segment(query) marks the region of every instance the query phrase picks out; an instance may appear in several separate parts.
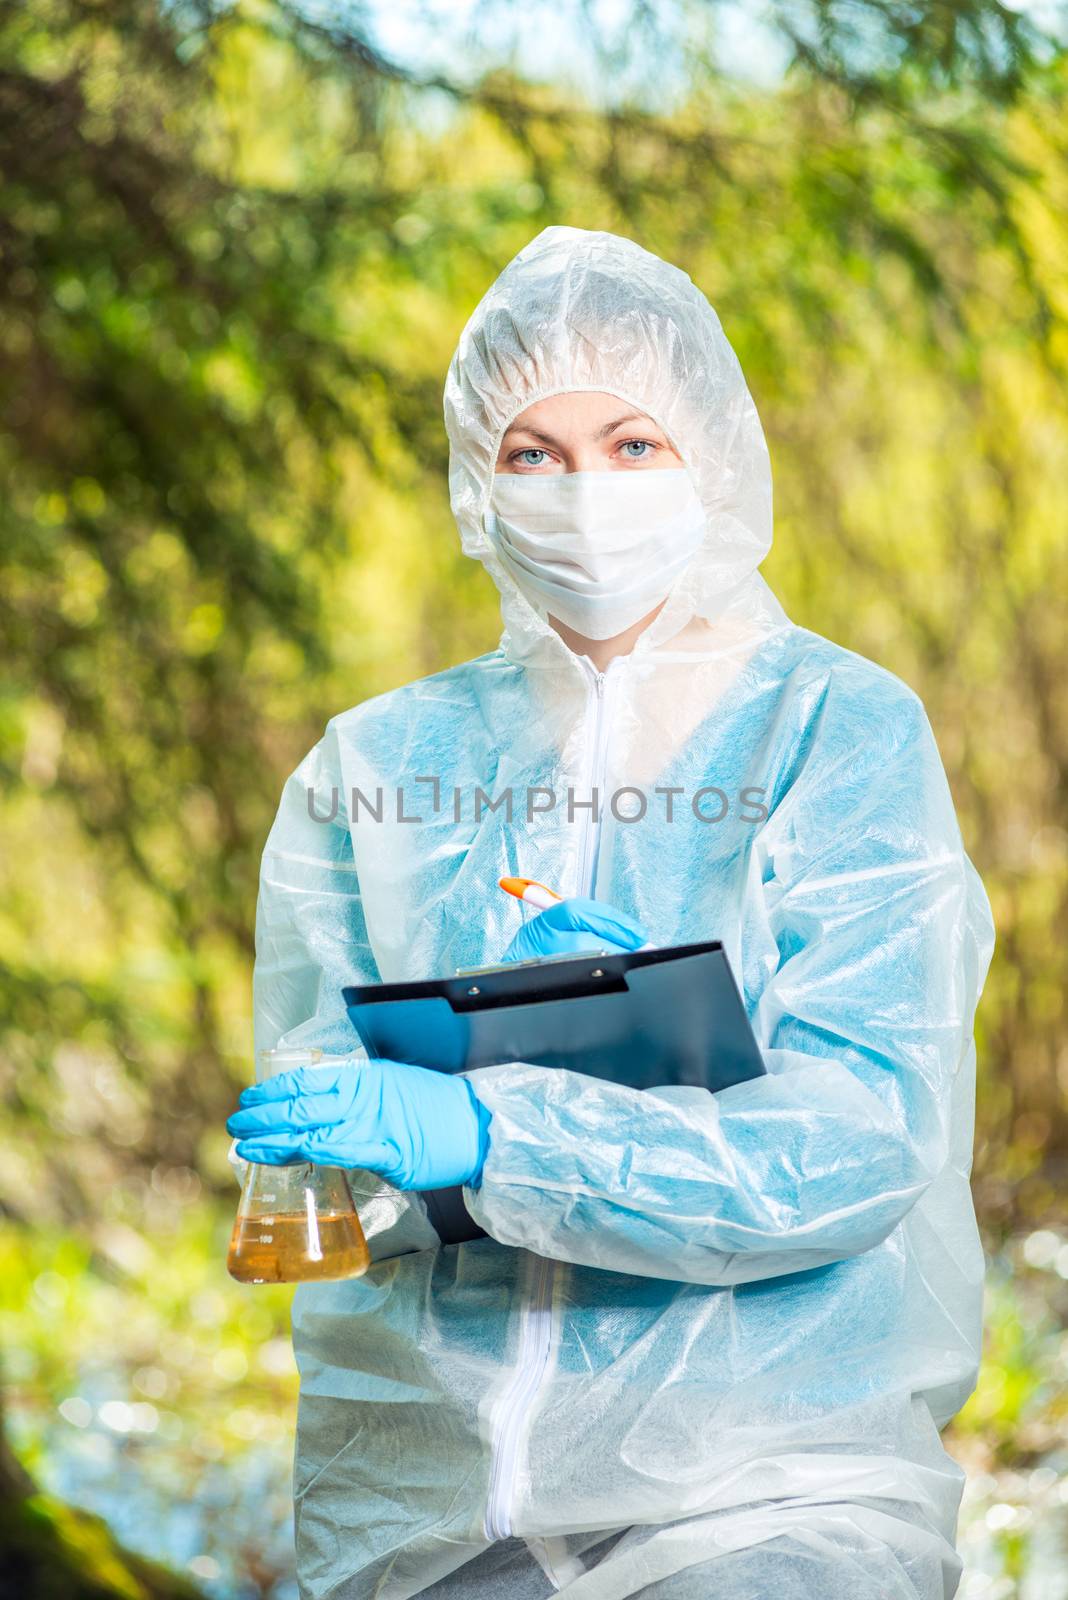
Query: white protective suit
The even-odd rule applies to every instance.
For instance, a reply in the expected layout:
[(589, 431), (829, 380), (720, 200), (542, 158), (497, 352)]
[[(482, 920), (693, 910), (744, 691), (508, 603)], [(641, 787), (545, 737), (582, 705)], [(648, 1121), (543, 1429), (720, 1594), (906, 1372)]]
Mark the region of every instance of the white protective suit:
[[(931, 1600), (954, 1593), (960, 1566), (953, 1545), (962, 1478), (937, 1433), (972, 1390), (979, 1358), (983, 1264), (969, 1189), (974, 1087), (973, 1015), (994, 945), (989, 902), (963, 847), (939, 753), (920, 699), (891, 672), (789, 621), (758, 572), (773, 531), (769, 457), (755, 407), (715, 312), (684, 273), (614, 235), (552, 226), (506, 267), (464, 328), (445, 389), (452, 502), (466, 553), (485, 564), (501, 591), (505, 630), (498, 648), (339, 714), (289, 781), (264, 853), (257, 923), (256, 1043), (355, 1049), (340, 992), (346, 982), (424, 978), (499, 959), (526, 910), (495, 887), (502, 873), (535, 877), (570, 895), (592, 894), (642, 919), (657, 944), (723, 940), (769, 1073), (715, 1095), (692, 1087), (643, 1092), (517, 1061), (470, 1075), (493, 1120), (482, 1185), (464, 1198), (490, 1238), (441, 1248), (421, 1201), (360, 1172), (353, 1183), (376, 1265), (361, 1279), (297, 1289), (293, 1333), (301, 1377), (295, 1476), (298, 1564), (302, 1600), (404, 1599), (418, 1593), (609, 1600), (640, 1594), (683, 1600)], [(500, 436), (514, 415), (542, 397), (574, 389), (608, 392), (656, 419), (693, 475), (707, 514), (706, 540), (653, 624), (601, 675), (567, 647), (501, 568), (484, 525)]]

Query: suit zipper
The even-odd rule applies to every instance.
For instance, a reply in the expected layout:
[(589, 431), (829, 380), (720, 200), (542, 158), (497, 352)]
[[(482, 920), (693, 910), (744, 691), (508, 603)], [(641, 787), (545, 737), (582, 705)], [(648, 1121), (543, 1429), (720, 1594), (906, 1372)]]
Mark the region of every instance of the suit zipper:
[[(585, 823), (580, 854), (579, 886), (578, 893), (593, 897), (600, 831), (604, 805), (609, 723), (608, 710), (613, 662), (604, 672), (598, 672), (590, 665), (585, 668), (592, 676), (595, 709), (593, 743), (588, 769), (587, 782), (591, 800), (595, 791), (597, 796), (597, 818), (591, 808), (585, 812)], [(586, 667), (586, 657), (579, 657), (582, 662)]]
[(504, 1539), (511, 1535), (510, 1508), (513, 1496), (522, 1429), (528, 1409), (539, 1387), (547, 1365), (551, 1342), (552, 1292), (555, 1263), (545, 1258), (529, 1254), (531, 1281), (528, 1304), (524, 1307), (516, 1364), (511, 1383), (501, 1398), (484, 1530), (490, 1540)]
[[(512, 1380), (501, 1397), (497, 1411), (485, 1523), (485, 1536), (493, 1542), (511, 1536), (511, 1511), (523, 1426), (547, 1369), (551, 1351), (553, 1291), (556, 1261), (531, 1254), (531, 1283), (521, 1313), (519, 1345)], [(597, 788), (598, 816), (595, 821), (592, 808), (586, 811), (580, 853), (579, 892), (592, 896), (596, 867), (607, 752), (606, 686), (611, 668), (599, 673), (580, 656), (583, 665), (592, 676), (595, 711), (591, 757), (587, 768), (590, 799)]]

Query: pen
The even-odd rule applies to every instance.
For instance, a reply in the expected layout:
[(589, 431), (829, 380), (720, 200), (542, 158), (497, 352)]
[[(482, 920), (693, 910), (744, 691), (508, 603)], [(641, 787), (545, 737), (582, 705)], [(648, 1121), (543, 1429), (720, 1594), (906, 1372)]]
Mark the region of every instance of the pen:
[(540, 911), (548, 909), (551, 905), (559, 901), (562, 897), (538, 881), (520, 877), (501, 877), (498, 884), (503, 890)]
[[(564, 897), (538, 881), (520, 877), (502, 877), (498, 881), (503, 890), (540, 911), (546, 910)], [(650, 942), (639, 947), (642, 951), (658, 948)]]

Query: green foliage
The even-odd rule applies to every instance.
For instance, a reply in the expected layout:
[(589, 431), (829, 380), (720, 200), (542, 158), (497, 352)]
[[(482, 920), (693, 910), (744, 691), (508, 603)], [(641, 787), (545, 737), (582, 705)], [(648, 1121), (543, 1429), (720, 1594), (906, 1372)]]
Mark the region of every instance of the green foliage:
[[(40, 0), (0, 4), (0, 645), (0, 1086), (0, 1206), (13, 1227), (3, 1255), (3, 1331), (18, 1446), (44, 1483), (89, 1425), (44, 1419), (48, 1401), (108, 1406), (117, 1478), (165, 1455), (189, 1497), (220, 1463), (256, 1486), (250, 1463), (283, 1448), (294, 1386), (284, 1350), (284, 1300), (231, 1286), (222, 1269), (231, 1187), (222, 1122), (249, 1067), (249, 976), (258, 858), (283, 779), (331, 715), (358, 700), (493, 646), (500, 628), (493, 585), (460, 555), (447, 504), (441, 380), (466, 315), (503, 263), (542, 226), (560, 221), (624, 232), (685, 267), (716, 305), (760, 407), (775, 466), (777, 542), (765, 570), (794, 619), (898, 671), (925, 699), (945, 760), (966, 843), (993, 898), (999, 945), (980, 1012), (977, 1195), (992, 1237), (1041, 1223), (1057, 1207), (1065, 1159), (1064, 951), (1068, 945), (1068, 700), (1063, 669), (1063, 461), (1068, 450), (1065, 51), (996, 0), (917, 7), (892, 0), (785, 0), (768, 11), (793, 65), (772, 89), (729, 81), (710, 62), (720, 8), (683, 4), (684, 49), (658, 11), (655, 37), (685, 65), (669, 96), (607, 91), (596, 104), (492, 62), (467, 79), (387, 59), (360, 21), (311, 21), (279, 0), (216, 8), (206, 0)], [(993, 1294), (989, 1362), (956, 1438), (986, 1472), (1040, 1456), (1060, 1413), (1049, 1385), (1064, 1307), (1050, 1273)], [(257, 1564), (253, 1539), (230, 1576), (268, 1591), (281, 1569)], [(998, 1515), (1008, 1565), (1020, 1561), (1021, 1525)], [(628, 49), (649, 49), (639, 4)], [(245, 1517), (220, 1490), (218, 1518)]]
[(198, 1600), (203, 1593), (191, 1583), (155, 1563), (118, 1547), (103, 1520), (66, 1506), (51, 1496), (36, 1494), (21, 1502), (0, 1504), (0, 1547), (4, 1554), (3, 1593), (24, 1600)]
[(1035, 1463), (1062, 1444), (1068, 1419), (1068, 1392), (1063, 1381), (1068, 1370), (1068, 1344), (1062, 1332), (1068, 1323), (1068, 1246), (1063, 1236), (1050, 1229), (1040, 1229), (1015, 1240), (996, 1260), (986, 1288), (984, 1361), (977, 1389), (953, 1425), (959, 1438), (979, 1442), (989, 1461), (1004, 1466)]
[[(0, 1229), (0, 1346), (5, 1350), (9, 1432), (21, 1460), (36, 1482), (106, 1518), (124, 1545), (162, 1557), (176, 1570), (187, 1566), (196, 1579), (225, 1581), (227, 1591), (268, 1595), (291, 1568), (290, 1450), (296, 1379), (288, 1325), (289, 1290), (240, 1287), (227, 1276), (224, 1261), (238, 1188), (226, 1206), (209, 1205), (192, 1185), (159, 1171), (142, 1192), (133, 1185), (106, 1199), (90, 1232), (76, 1235), (69, 1229)], [(87, 1539), (102, 1541), (104, 1532), (91, 1520), (78, 1525)], [(22, 1526), (22, 1513), (11, 1507), (8, 1527)]]

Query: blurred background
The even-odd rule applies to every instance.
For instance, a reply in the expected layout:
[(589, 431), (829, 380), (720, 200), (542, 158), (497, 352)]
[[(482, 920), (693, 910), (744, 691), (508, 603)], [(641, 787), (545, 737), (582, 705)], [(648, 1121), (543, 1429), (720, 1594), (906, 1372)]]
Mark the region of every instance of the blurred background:
[(223, 1267), (236, 1198), (223, 1122), (251, 1071), (250, 972), (258, 859), (284, 779), (333, 714), (370, 695), (494, 647), (500, 632), (495, 588), (460, 552), (447, 501), (441, 382), (463, 322), (497, 271), (544, 225), (561, 222), (622, 232), (685, 268), (716, 306), (759, 408), (773, 457), (778, 535), (764, 572), (794, 620), (884, 664), (923, 696), (943, 752), (965, 839), (993, 902), (999, 942), (978, 1018), (980, 1076), (974, 1187), (989, 1258), (987, 1350), (980, 1385), (947, 1439), (970, 1473), (962, 1526), (966, 1600), (1064, 1600), (1068, 1593), (1068, 1073), (1064, 981), (1068, 915), (1068, 582), (1068, 29), (1063, 8), (973, 0), (770, 0), (337, 3), (285, 0), (0, 0), (0, 839), (0, 1361), (0, 1591), (23, 1600), (295, 1599), (289, 1495), (295, 1388), (285, 1290), (239, 1288)]

